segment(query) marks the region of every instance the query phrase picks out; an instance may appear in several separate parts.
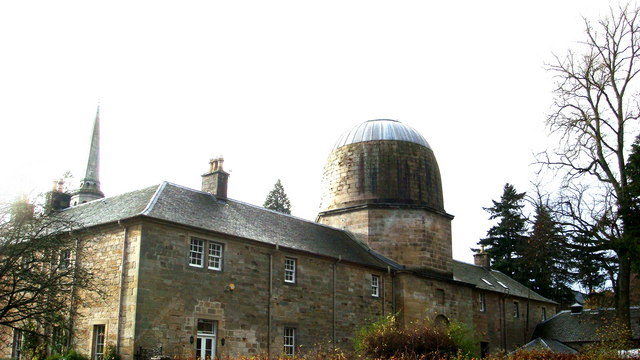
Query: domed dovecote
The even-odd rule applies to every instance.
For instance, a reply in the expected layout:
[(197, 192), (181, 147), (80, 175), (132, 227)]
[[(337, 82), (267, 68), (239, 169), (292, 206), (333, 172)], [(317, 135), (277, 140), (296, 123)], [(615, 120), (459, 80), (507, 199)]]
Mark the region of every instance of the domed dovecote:
[(444, 209), (440, 172), (434, 153), (426, 140), (416, 130), (395, 120), (380, 119), (361, 123), (345, 133), (340, 137), (329, 157), (324, 169), (321, 208), (318, 221), (325, 224), (349, 230), (359, 236), (375, 250), (404, 265), (447, 273), (451, 272), (451, 239), (450, 222), (452, 218)]

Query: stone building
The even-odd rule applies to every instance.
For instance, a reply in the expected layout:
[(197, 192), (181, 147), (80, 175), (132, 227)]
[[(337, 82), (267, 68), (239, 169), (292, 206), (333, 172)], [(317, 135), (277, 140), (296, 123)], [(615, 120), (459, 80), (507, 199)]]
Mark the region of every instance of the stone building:
[[(108, 344), (114, 346), (125, 360), (155, 352), (195, 357), (261, 354), (289, 355), (328, 341), (348, 349), (356, 329), (384, 315), (397, 314), (402, 324), (429, 320), (439, 322), (460, 321), (474, 326), (483, 352), (517, 348), (528, 341), (537, 323), (556, 313), (556, 304), (490, 267), (490, 261), (485, 253), (475, 254), (475, 265), (452, 260), (451, 215), (445, 211), (439, 170), (433, 150), (419, 132), (393, 119), (363, 122), (340, 138), (325, 167), (321, 212), (316, 223), (227, 198), (228, 173), (224, 171), (222, 158), (211, 160), (199, 191), (168, 182), (104, 199), (98, 176), (99, 120), (96, 116), (86, 176), (79, 190), (70, 195), (56, 189), (49, 194), (50, 205), (59, 215), (72, 218), (80, 223), (88, 246), (75, 253), (74, 261), (104, 275), (105, 297), (80, 293), (73, 305), (77, 310), (70, 331), (71, 346), (99, 360)], [(19, 354), (20, 332), (13, 332), (14, 346), (5, 348), (0, 357)]]

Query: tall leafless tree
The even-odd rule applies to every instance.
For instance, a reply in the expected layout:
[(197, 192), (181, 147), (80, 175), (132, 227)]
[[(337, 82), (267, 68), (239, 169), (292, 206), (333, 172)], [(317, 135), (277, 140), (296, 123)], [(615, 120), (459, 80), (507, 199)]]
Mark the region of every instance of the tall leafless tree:
[(625, 229), (629, 220), (629, 214), (628, 177), (625, 168), (626, 156), (638, 126), (640, 111), (637, 95), (640, 67), (640, 9), (628, 5), (611, 10), (605, 17), (595, 23), (585, 19), (586, 40), (578, 44), (578, 49), (568, 51), (565, 56), (556, 56), (547, 69), (555, 76), (556, 82), (552, 112), (546, 121), (551, 133), (558, 136), (558, 146), (539, 155), (538, 162), (562, 174), (562, 184), (557, 208), (559, 217), (568, 232), (588, 241), (572, 246), (581, 246), (596, 253), (609, 254), (614, 260), (614, 266), (610, 267), (616, 298), (618, 316), (629, 323), (629, 287), (631, 263), (633, 256), (633, 243), (639, 241), (628, 235)]
[(81, 289), (97, 291), (98, 282), (92, 273), (75, 261), (75, 256), (82, 248), (82, 241), (75, 231), (77, 227), (73, 220), (66, 218), (58, 213), (39, 210), (25, 201), (21, 201), (13, 204), (0, 205), (0, 325), (29, 332), (35, 335), (48, 335), (53, 325), (58, 326), (62, 329), (68, 327), (68, 321), (72, 314), (71, 304), (74, 291)]

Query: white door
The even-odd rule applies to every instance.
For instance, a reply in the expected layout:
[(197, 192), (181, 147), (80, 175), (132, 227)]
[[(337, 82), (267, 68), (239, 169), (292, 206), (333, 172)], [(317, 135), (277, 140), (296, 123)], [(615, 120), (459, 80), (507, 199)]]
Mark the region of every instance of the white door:
[(201, 360), (210, 360), (215, 359), (216, 349), (217, 321), (212, 320), (198, 319), (197, 329), (196, 350), (196, 359)]
[(201, 360), (210, 360), (215, 359), (215, 351), (216, 345), (215, 340), (215, 336), (210, 336), (206, 335), (202, 336), (199, 334), (197, 338), (196, 349), (196, 359)]

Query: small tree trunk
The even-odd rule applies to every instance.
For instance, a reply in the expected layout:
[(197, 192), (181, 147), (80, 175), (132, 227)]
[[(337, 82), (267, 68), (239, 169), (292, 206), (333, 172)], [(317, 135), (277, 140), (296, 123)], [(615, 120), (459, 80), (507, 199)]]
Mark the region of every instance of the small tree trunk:
[(616, 299), (617, 317), (630, 329), (630, 286), (631, 266), (631, 262), (628, 251), (625, 250), (618, 253), (619, 261), (619, 266), (617, 284)]

